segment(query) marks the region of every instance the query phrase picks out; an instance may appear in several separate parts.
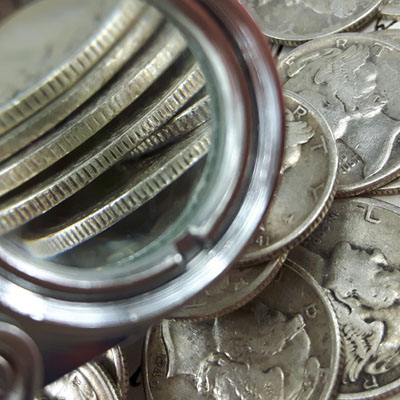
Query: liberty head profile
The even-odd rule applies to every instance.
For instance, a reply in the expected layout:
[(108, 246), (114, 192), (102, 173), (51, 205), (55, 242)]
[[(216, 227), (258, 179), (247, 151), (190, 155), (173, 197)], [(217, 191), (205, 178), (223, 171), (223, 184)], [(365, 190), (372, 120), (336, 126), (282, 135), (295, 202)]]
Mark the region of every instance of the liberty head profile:
[(304, 248), (300, 247), (295, 252), (308, 262), (307, 269), (328, 292), (336, 311), (344, 340), (345, 348), (345, 366), (342, 380), (344, 384), (356, 382), (363, 375), (375, 376), (389, 371), (400, 364), (400, 268), (390, 265), (382, 250), (377, 249), (363, 248), (347, 242), (339, 242), (334, 248), (328, 260), (326, 260)]
[(219, 400), (238, 400), (242, 399), (255, 400), (262, 398), (305, 400), (310, 398), (321, 378), (321, 370), (318, 358), (311, 355), (311, 341), (307, 332), (304, 318), (299, 314), (289, 316), (277, 310), (270, 310), (259, 298), (228, 316), (204, 323), (183, 323), (165, 320), (162, 325), (162, 335), (168, 357), (168, 378), (185, 377), (194, 382), (192, 389), (208, 398)]
[(384, 77), (380, 75), (379, 62), (373, 62), (370, 49), (367, 45), (359, 44), (353, 44), (346, 48), (326, 48), (299, 58), (288, 67), (286, 73), (288, 78), (283, 87), (292, 91), (303, 97), (315, 107), (326, 119), (334, 134), (336, 141), (341, 142), (361, 158), (364, 164), (363, 171), (364, 179), (380, 171), (388, 161), (400, 130), (400, 122), (386, 112), (387, 98), (379, 83)]

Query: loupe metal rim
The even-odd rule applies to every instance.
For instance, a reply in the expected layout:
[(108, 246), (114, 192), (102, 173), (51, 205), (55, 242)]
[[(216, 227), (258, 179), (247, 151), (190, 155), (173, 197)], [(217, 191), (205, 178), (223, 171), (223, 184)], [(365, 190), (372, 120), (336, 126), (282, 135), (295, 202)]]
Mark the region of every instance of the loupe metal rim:
[[(222, 209), (218, 209), (204, 233), (195, 226), (189, 227), (189, 235), (197, 236), (198, 240), (211, 243), (214, 247), (206, 247), (185, 264), (185, 272), (159, 287), (144, 294), (112, 302), (81, 302), (78, 295), (72, 302), (37, 294), (3, 277), (0, 278), (0, 290), (3, 294), (1, 301), (4, 306), (21, 315), (25, 315), (34, 320), (78, 328), (127, 328), (134, 323), (149, 321), (184, 303), (224, 271), (239, 253), (256, 228), (271, 197), (278, 174), (282, 149), (282, 99), (277, 78), (267, 44), (258, 29), (241, 6), (233, 0), (216, 1), (210, 0), (153, 0), (154, 4), (159, 6), (200, 43), (207, 41), (213, 48), (213, 57), (220, 57), (220, 63), (212, 66), (217, 76), (228, 78), (218, 89), (225, 88), (220, 93), (228, 105), (234, 97), (244, 102), (237, 104), (238, 109), (230, 110), (224, 115), (227, 128), (234, 126), (237, 142), (243, 145), (238, 164), (225, 166), (227, 171), (232, 172), (232, 167), (238, 168), (232, 179), (230, 190), (231, 196)], [(230, 56), (241, 50), (243, 57), (234, 64), (227, 64), (222, 55), (226, 56), (228, 50)], [(112, 281), (108, 289), (117, 290), (130, 285)], [(102, 281), (97, 288), (95, 281), (90, 288), (95, 292), (105, 289)], [(235, 48), (226, 48), (229, 39), (236, 39)], [(17, 297), (25, 299), (17, 304), (10, 304)], [(250, 78), (252, 86), (251, 93), (247, 92)], [(251, 47), (246, 48), (251, 37)], [(236, 123), (238, 118), (245, 118)]]

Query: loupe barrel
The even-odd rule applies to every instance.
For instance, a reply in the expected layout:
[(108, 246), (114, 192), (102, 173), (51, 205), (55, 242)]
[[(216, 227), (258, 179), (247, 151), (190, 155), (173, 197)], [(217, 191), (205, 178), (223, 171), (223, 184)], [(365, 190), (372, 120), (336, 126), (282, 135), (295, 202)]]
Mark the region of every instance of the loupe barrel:
[[(241, 5), (234, 1), (153, 0), (148, 3), (132, 0), (108, 0), (92, 1), (43, 0), (31, 3), (0, 23), (0, 85), (3, 94), (0, 99), (0, 310), (33, 339), (43, 356), (46, 383), (53, 380), (129, 335), (140, 336), (150, 324), (183, 304), (205, 287), (233, 263), (257, 227), (269, 203), (279, 172), (282, 150), (283, 104), (274, 64), (265, 39)], [(13, 70), (20, 77), (16, 88), (4, 72)]]

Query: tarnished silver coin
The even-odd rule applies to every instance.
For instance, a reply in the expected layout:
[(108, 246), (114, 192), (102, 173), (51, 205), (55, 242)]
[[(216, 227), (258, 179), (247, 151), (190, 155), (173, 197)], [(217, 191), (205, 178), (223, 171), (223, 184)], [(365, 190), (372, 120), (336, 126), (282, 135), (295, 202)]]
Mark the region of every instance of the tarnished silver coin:
[(323, 222), (301, 246), (290, 253), (289, 257), (308, 270), (325, 289), (333, 304), (337, 314), (345, 348), (345, 367), (341, 378), (340, 399), (367, 399), (388, 397), (390, 393), (400, 390), (400, 289), (399, 244), (400, 208), (379, 200), (362, 198), (336, 200)]
[(125, 356), (121, 346), (115, 346), (106, 352), (101, 355), (97, 360), (102, 367), (104, 368), (115, 383), (121, 399), (126, 399), (129, 387), (129, 383), (128, 368)]
[(370, 19), (377, 13), (382, 0), (262, 0), (239, 0), (249, 11), (258, 23), (262, 31), (270, 40), (291, 46), (295, 46), (306, 41), (335, 33), (349, 30), (357, 28)]
[(379, 188), (375, 189), (368, 193), (371, 193), (369, 194), (386, 195), (391, 195), (400, 194), (400, 178), (398, 178), (393, 181)]
[(387, 18), (391, 18), (399, 20), (400, 18), (400, 0), (388, 0), (386, 5), (382, 6), (379, 12), (382, 17)]
[(194, 320), (204, 320), (222, 316), (231, 312), (237, 309), (250, 301), (260, 293), (272, 280), (279, 271), (285, 260), (287, 253), (265, 264), (248, 267), (244, 266), (236, 266), (232, 267), (225, 273), (219, 277), (204, 290), (197, 295), (188, 303), (181, 308), (173, 312), (170, 317), (175, 319)]
[(0, 56), (1, 60), (0, 75), (0, 135), (43, 107), (74, 84), (104, 56), (131, 25), (143, 7), (143, 3), (133, 0), (42, 0), (30, 4), (3, 22), (0, 27)]
[(0, 162), (5, 160), (48, 132), (72, 113), (110, 81), (117, 72), (143, 47), (158, 28), (163, 20), (162, 16), (154, 8), (146, 7), (142, 13), (138, 16), (138, 20), (130, 31), (83, 77), (67, 91), (59, 96), (49, 104), (21, 123), (0, 137)]
[(280, 75), (284, 88), (295, 92), (312, 104), (325, 118), (335, 137), (339, 155), (339, 182), (337, 195), (343, 197), (370, 191), (391, 181), (400, 174), (400, 147), (397, 139), (400, 132), (400, 116), (399, 112), (400, 96), (400, 81), (397, 77), (398, 64), (400, 60), (400, 47), (367, 34), (354, 33), (337, 35), (317, 40), (300, 46), (279, 63)]
[(115, 384), (101, 365), (95, 362), (91, 362), (82, 366), (54, 382), (46, 386), (40, 394), (34, 398), (37, 400), (120, 400), (121, 398)]
[(330, 205), (333, 200), (338, 166), (338, 157), (334, 137), (323, 117), (307, 102), (290, 92), (285, 92), (286, 112), (286, 139), (280, 181), (275, 192), (269, 209), (253, 239), (240, 260), (240, 263), (253, 263), (275, 257), (279, 254), (292, 248), (306, 237), (316, 227), (328, 210)]
[(209, 98), (205, 97), (192, 105), (180, 115), (174, 116), (205, 85), (205, 79), (198, 65), (192, 59), (186, 66), (182, 63), (178, 76), (165, 77), (165, 90), (154, 91), (135, 113), (130, 113), (124, 118), (120, 115), (116, 121), (105, 128), (107, 132), (102, 133), (97, 143), (91, 142), (82, 146), (65, 160), (62, 167), (58, 166), (48, 170), (37, 179), (27, 183), (21, 190), (17, 189), (0, 201), (0, 234), (14, 229), (28, 222), (53, 208), (79, 191), (126, 156), (137, 157), (157, 148), (164, 144), (192, 131), (210, 118)]
[(321, 400), (330, 399), (336, 387), (336, 377), (340, 364), (340, 337), (336, 318), (329, 302), (319, 287), (309, 275), (294, 265), (283, 267), (276, 280), (254, 300), (235, 312), (213, 320), (201, 322), (185, 322), (164, 320), (161, 325), (148, 331), (144, 355), (144, 376), (147, 399), (158, 400), (208, 398), (222, 400), (251, 400), (272, 399)]
[(61, 125), (36, 142), (31, 146), (12, 157), (0, 166), (0, 195), (7, 193), (35, 176), (65, 156), (94, 135), (142, 95), (176, 60), (186, 48), (186, 42), (180, 33), (168, 23), (157, 35), (135, 61), (131, 67), (124, 71), (123, 75), (99, 93)]
[(51, 257), (73, 248), (104, 231), (124, 218), (153, 198), (188, 170), (208, 153), (210, 142), (211, 127), (206, 124), (178, 143), (172, 146), (148, 159), (140, 160), (133, 164), (124, 166), (117, 166), (106, 173), (89, 185), (76, 196), (66, 201), (60, 205), (61, 209), (56, 208), (45, 215), (26, 225), (23, 235), (27, 249), (34, 255), (41, 257)]

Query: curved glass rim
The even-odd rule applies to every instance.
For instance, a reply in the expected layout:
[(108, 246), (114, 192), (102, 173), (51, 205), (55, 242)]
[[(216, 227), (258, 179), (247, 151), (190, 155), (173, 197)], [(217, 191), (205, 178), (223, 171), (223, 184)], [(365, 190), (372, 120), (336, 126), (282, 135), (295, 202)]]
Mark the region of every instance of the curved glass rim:
[[(222, 169), (215, 172), (216, 182), (207, 205), (198, 209), (187, 229), (187, 233), (180, 242), (174, 241), (153, 257), (165, 257), (169, 254), (172, 265), (178, 266), (179, 276), (148, 292), (116, 301), (82, 303), (78, 295), (71, 302), (35, 293), (7, 279), (0, 279), (0, 290), (3, 294), (2, 303), (18, 313), (37, 320), (84, 328), (117, 327), (128, 326), (139, 321), (148, 321), (182, 304), (212, 281), (232, 263), (257, 227), (271, 197), (279, 172), (280, 161), (282, 156), (283, 102), (273, 61), (264, 38), (242, 7), (233, 0), (214, 1), (204, 0), (200, 3), (195, 0), (152, 0), (155, 4), (177, 22), (191, 38), (191, 45), (206, 59), (199, 59), (207, 77), (219, 83), (213, 87), (217, 100), (216, 105), (222, 109), (220, 126), (224, 128), (220, 148), (215, 150)], [(73, 289), (81, 289), (86, 293), (120, 289), (133, 285), (124, 277), (104, 288), (103, 280), (98, 287), (93, 280), (73, 285)], [(232, 48), (231, 39), (219, 25), (222, 21), (239, 39), (239, 48), (245, 58), (247, 69), (235, 59), (237, 49)], [(190, 247), (194, 243), (202, 243), (202, 249), (186, 261), (181, 250)], [(253, 98), (244, 98), (249, 78), (256, 91)], [(59, 285), (64, 288), (70, 288), (62, 276), (59, 281), (48, 284), (52, 290)], [(17, 293), (24, 299), (22, 308), (10, 301), (16, 298)], [(0, 256), (7, 261), (7, 255), (1, 251)], [(32, 281), (41, 279), (36, 275)], [(257, 110), (251, 109), (256, 104)]]

